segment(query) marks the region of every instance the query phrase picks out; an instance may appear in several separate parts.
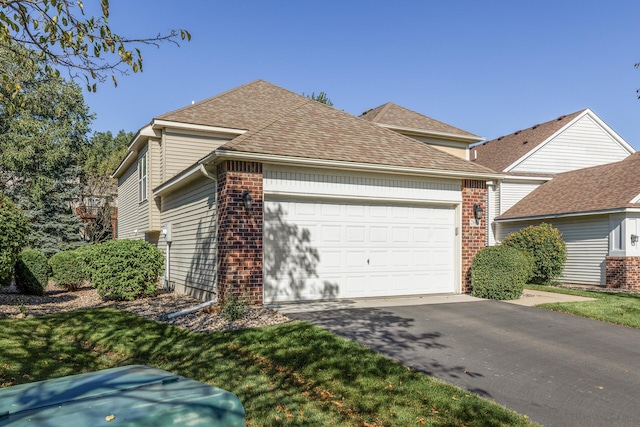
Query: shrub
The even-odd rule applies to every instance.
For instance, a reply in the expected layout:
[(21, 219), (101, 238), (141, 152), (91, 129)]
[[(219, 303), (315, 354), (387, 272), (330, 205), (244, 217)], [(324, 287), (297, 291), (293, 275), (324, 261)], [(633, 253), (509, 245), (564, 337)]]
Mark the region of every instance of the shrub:
[(0, 280), (4, 284), (8, 282), (10, 284), (14, 268), (29, 231), (29, 224), (28, 220), (19, 208), (9, 199), (0, 193)]
[(477, 253), (473, 260), (471, 268), (472, 288), (472, 295), (481, 298), (504, 300), (515, 299), (522, 295), (526, 282), (532, 272), (532, 260), (527, 254), (508, 246), (491, 246), (485, 248)]
[(96, 266), (92, 264), (95, 259), (94, 255), (98, 249), (99, 245), (95, 244), (88, 244), (90, 245), (85, 245), (73, 250), (78, 259), (78, 262), (80, 266), (80, 271), (78, 272), (82, 274), (82, 279), (87, 281), (91, 281), (92, 272), (94, 271)]
[(224, 318), (228, 321), (233, 321), (237, 320), (241, 318), (248, 312), (248, 307), (245, 298), (239, 296), (232, 292), (227, 292), (223, 301), (221, 305), (221, 312)]
[(510, 246), (525, 252), (531, 256), (534, 262), (532, 274), (528, 281), (535, 284), (550, 284), (553, 280), (561, 275), (566, 261), (566, 245), (559, 230), (546, 223), (541, 223), (540, 225), (534, 226), (530, 226), (508, 235), (501, 244), (503, 245)]
[(85, 279), (86, 274), (86, 270), (84, 261), (78, 252), (74, 251), (63, 251), (55, 254), (49, 259), (48, 263), (52, 270), (53, 279), (55, 280), (56, 286), (64, 288), (70, 291), (74, 291), (78, 290), (80, 286)]
[(46, 257), (42, 252), (32, 249), (27, 249), (22, 251), (15, 266), (15, 281), (17, 289), (21, 293), (29, 295), (43, 295), (47, 283), (50, 270)]
[(95, 245), (85, 255), (89, 254), (91, 258), (89, 266), (92, 270), (91, 278), (92, 284), (102, 297), (120, 300), (133, 300), (144, 295), (154, 295), (158, 289), (158, 278), (162, 274), (164, 263), (164, 258), (161, 251), (149, 243), (138, 240), (113, 240)]

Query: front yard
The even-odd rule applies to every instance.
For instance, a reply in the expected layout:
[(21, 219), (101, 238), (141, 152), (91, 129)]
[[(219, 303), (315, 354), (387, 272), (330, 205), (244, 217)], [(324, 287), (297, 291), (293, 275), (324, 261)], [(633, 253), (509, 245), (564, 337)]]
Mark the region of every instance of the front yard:
[(221, 332), (195, 332), (147, 319), (113, 308), (100, 308), (66, 312), (33, 318), (0, 320), (0, 386), (6, 386), (131, 364), (146, 364), (232, 391), (245, 405), (248, 426), (284, 425), (407, 426), (437, 425), (466, 426), (531, 425), (526, 418), (475, 395), (406, 368), (372, 351), (305, 322), (294, 322), (260, 328)]
[(601, 291), (592, 291), (568, 289), (550, 286), (545, 286), (527, 285), (526, 288), (551, 292), (555, 292), (588, 297), (597, 299), (595, 301), (562, 303), (551, 303), (538, 305), (540, 307), (599, 320), (634, 328), (640, 328), (640, 293), (616, 293)]

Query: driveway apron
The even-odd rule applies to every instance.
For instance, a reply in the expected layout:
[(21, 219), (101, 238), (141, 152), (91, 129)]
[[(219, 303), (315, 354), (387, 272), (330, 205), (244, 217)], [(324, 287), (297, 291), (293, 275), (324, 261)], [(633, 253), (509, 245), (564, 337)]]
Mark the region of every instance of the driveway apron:
[(309, 321), (378, 351), (410, 367), (459, 386), (517, 411), (546, 426), (640, 426), (640, 330), (633, 329), (538, 308), (515, 305), (497, 301), (482, 301), (435, 305), (424, 305), (345, 309), (289, 314), (292, 318)]

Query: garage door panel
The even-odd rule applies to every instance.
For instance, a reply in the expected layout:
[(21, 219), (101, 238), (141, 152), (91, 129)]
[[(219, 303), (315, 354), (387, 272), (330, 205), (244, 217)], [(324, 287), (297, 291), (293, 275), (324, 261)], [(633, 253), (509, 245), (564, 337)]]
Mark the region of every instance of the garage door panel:
[(454, 209), (429, 206), (391, 205), (321, 201), (271, 200), (265, 199), (265, 276), (265, 301), (401, 295), (440, 292), (453, 292), (455, 282)]

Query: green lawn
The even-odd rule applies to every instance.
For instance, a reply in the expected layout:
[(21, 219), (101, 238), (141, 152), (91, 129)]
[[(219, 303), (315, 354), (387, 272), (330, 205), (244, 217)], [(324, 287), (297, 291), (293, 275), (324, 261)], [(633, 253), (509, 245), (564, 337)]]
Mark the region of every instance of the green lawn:
[(248, 426), (292, 425), (319, 426), (337, 425), (352, 426), (493, 426), (532, 425), (527, 418), (460, 389), (411, 370), (359, 345), (302, 321), (270, 327), (229, 332), (197, 333), (158, 323), (113, 309), (93, 309), (26, 319), (6, 319), (0, 321), (0, 386), (6, 386), (131, 364), (145, 364), (226, 389), (238, 395), (246, 408)]
[(564, 303), (547, 303), (538, 306), (548, 309), (572, 314), (635, 328), (640, 328), (640, 294), (611, 293), (565, 289), (549, 286), (545, 286), (527, 285), (526, 288), (545, 291), (562, 293), (588, 297), (597, 299), (593, 301)]

